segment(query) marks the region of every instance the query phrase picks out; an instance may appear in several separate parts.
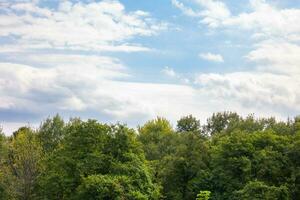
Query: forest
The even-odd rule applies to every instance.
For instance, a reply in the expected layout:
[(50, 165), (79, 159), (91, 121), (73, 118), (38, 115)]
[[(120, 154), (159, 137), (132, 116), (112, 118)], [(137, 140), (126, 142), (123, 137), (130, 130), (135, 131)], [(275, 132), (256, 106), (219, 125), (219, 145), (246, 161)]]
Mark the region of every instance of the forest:
[(41, 122), (39, 128), (21, 127), (10, 136), (5, 135), (1, 130), (0, 139), (0, 200), (128, 200), (246, 200), (300, 200), (300, 116), (284, 121), (278, 121), (274, 118), (257, 118), (253, 115), (243, 117), (233, 112), (222, 112), (214, 114), (203, 123), (191, 115), (181, 117), (173, 127), (167, 119), (158, 117), (143, 124), (134, 129), (120, 123), (114, 124), (101, 123), (96, 120), (83, 120), (75, 117), (66, 122), (58, 115), (51, 117)]

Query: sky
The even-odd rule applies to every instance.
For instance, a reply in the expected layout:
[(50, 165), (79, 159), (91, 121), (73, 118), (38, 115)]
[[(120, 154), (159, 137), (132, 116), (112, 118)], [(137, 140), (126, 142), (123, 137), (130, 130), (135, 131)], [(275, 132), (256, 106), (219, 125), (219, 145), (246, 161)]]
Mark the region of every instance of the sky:
[(202, 123), (215, 112), (224, 111), (233, 111), (245, 116), (253, 113), (258, 117), (275, 117), (281, 121), (300, 114), (300, 0), (150, 0), (105, 0), (101, 1), (89, 0), (0, 0), (0, 124), (6, 134), (10, 134), (19, 127), (25, 125), (36, 127), (43, 120), (58, 113), (66, 119), (72, 117), (91, 118), (106, 122), (122, 122), (134, 127), (158, 116), (167, 118), (174, 124), (180, 117), (191, 114), (200, 119)]

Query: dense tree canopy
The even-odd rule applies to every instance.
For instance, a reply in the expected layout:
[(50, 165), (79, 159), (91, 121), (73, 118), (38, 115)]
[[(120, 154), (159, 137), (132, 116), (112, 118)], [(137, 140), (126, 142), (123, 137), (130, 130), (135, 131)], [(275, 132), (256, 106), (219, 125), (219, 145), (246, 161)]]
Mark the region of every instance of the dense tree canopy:
[(92, 120), (83, 121), (77, 118), (71, 119), (68, 123), (57, 115), (42, 122), (39, 128), (35, 130), (29, 127), (22, 127), (10, 136), (5, 136), (0, 129), (0, 200), (18, 199), (23, 200), (50, 200), (86, 199), (113, 200), (144, 200), (148, 199), (181, 200), (209, 199), (214, 200), (254, 200), (258, 199), (273, 200), (297, 200), (300, 196), (300, 118), (290, 119), (285, 122), (279, 122), (272, 118), (265, 118), (257, 119), (252, 114), (244, 118), (233, 112), (214, 113), (207, 121), (201, 125), (199, 120), (190, 115), (179, 119), (175, 128), (165, 118), (158, 118), (151, 120), (140, 126), (135, 130), (121, 124), (105, 124)]

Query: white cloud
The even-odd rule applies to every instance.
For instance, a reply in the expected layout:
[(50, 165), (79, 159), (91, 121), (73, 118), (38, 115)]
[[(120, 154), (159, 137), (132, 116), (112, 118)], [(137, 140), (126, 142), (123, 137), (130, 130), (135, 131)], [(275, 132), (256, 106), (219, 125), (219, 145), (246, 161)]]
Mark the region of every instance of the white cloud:
[[(216, 27), (211, 25), (210, 20), (206, 20), (207, 16), (199, 16), (199, 20), (203, 23), (212, 28), (227, 29), (233, 30), (243, 35), (243, 31), (250, 31), (252, 34), (253, 49), (244, 57), (257, 64), (256, 70), (268, 71), (270, 73), (283, 73), (293, 75), (298, 74), (300, 62), (299, 57), (300, 46), (298, 42), (300, 37), (300, 24), (297, 22), (300, 17), (300, 9), (292, 8), (285, 8), (283, 9), (277, 8), (269, 4), (264, 0), (250, 0), (249, 3), (251, 12), (243, 12), (236, 15), (232, 15), (225, 4), (219, 1), (193, 0), (199, 4), (199, 13), (212, 13), (212, 16), (217, 16), (222, 15), (217, 13), (224, 13), (223, 17), (218, 18), (220, 23), (215, 23)], [(223, 10), (222, 12), (217, 10)]]
[(277, 73), (281, 73), (286, 74), (292, 76), (299, 76), (300, 74), (300, 46), (296, 44), (285, 41), (275, 40), (265, 40), (255, 45), (255, 49), (249, 52), (246, 58), (251, 61), (258, 63), (258, 67), (260, 70)]
[[(1, 58), (0, 65), (0, 123), (4, 123), (4, 130), (11, 130), (13, 126), (26, 120), (31, 121), (41, 120), (41, 118), (58, 112), (71, 116), (105, 116), (109, 119), (123, 120), (128, 119), (134, 114), (140, 114), (141, 118), (151, 113), (149, 105), (140, 103), (134, 99), (135, 92), (132, 93), (133, 97), (128, 94), (137, 87), (142, 88), (144, 84), (134, 83), (130, 84), (125, 82), (131, 76), (127, 69), (121, 61), (111, 56), (99, 56), (99, 52), (125, 52), (150, 51), (151, 49), (140, 44), (130, 42), (137, 36), (152, 36), (167, 28), (167, 24), (152, 18), (150, 14), (141, 10), (128, 12), (120, 2), (111, 0), (87, 3), (76, 3), (69, 1), (59, 1), (58, 8), (41, 7), (38, 1), (24, 0), (14, 0), (1, 3), (0, 26), (0, 54)], [(130, 85), (126, 87), (121, 85)]]
[[(300, 35), (300, 24), (297, 22), (300, 17), (300, 9), (294, 8), (288, 8), (280, 9), (269, 4), (264, 0), (253, 0), (249, 1), (250, 11), (233, 15), (224, 3), (217, 1), (192, 0), (199, 3), (197, 16), (200, 22), (206, 25), (213, 30), (220, 29), (233, 31), (237, 34), (249, 33), (253, 35), (248, 41), (253, 43), (252, 48), (244, 57), (253, 64), (252, 68), (242, 72), (220, 73), (200, 74), (195, 78), (195, 83), (203, 93), (207, 93), (210, 98), (214, 98), (216, 102), (224, 101), (224, 107), (236, 107), (240, 106), (239, 110), (253, 109), (254, 113), (274, 115), (278, 117), (298, 114), (300, 111), (299, 103), (300, 99), (299, 87), (300, 83), (300, 61), (299, 57), (300, 51), (299, 41)], [(200, 54), (200, 58), (214, 58), (214, 56), (207, 54)], [(221, 56), (219, 59), (215, 58), (221, 61)], [(226, 104), (229, 100), (230, 104)]]
[[(252, 31), (256, 34), (266, 37), (278, 37), (293, 41), (299, 39), (300, 27), (298, 20), (300, 16), (300, 9), (292, 8), (287, 8), (283, 9), (277, 8), (269, 4), (264, 0), (250, 0), (249, 3), (251, 12), (243, 12), (236, 15), (232, 15), (229, 9), (223, 2), (214, 0), (190, 0), (199, 4), (199, 10), (194, 14), (199, 17), (200, 22), (206, 25), (211, 28), (235, 28), (236, 32), (239, 29)], [(178, 4), (182, 4), (181, 2), (177, 2)], [(186, 9), (190, 9), (187, 6)]]
[(5, 122), (5, 125), (2, 125), (2, 127), (0, 123), (0, 128), (4, 134), (9, 135), (13, 133), (13, 132), (18, 130), (18, 128), (26, 126), (26, 127), (30, 126), (28, 127), (37, 128), (38, 126), (38, 124), (31, 124), (28, 122), (18, 123), (20, 122)]
[(201, 10), (195, 10), (191, 8), (186, 6), (181, 2), (177, 0), (172, 0), (172, 4), (183, 12), (183, 14), (188, 15), (186, 16), (197, 17), (202, 18), (201, 22), (208, 25), (210, 27), (214, 28), (219, 26), (223, 22), (222, 21), (230, 17), (231, 15), (230, 11), (224, 3), (220, 1), (210, 0), (191, 0), (203, 9)]
[(236, 26), (246, 30), (254, 31), (254, 33), (259, 33), (263, 35), (267, 38), (272, 37), (279, 37), (287, 40), (291, 40), (290, 36), (299, 35), (300, 31), (300, 26), (297, 22), (300, 15), (300, 9), (279, 9), (272, 6), (268, 4), (262, 0), (257, 0), (255, 1), (251, 1), (252, 5), (252, 12), (246, 13), (242, 13), (236, 16), (234, 16), (226, 20), (224, 20), (222, 26), (225, 27), (234, 27)]
[[(115, 80), (116, 77), (126, 77), (126, 69), (116, 60), (111, 60), (106, 57), (100, 66), (97, 57), (70, 55), (70, 57), (62, 57), (53, 55), (48, 57), (31, 56), (27, 59), (36, 64), (45, 59), (48, 66), (41, 67), (4, 63), (0, 63), (0, 89), (2, 110), (9, 110), (8, 115), (20, 112), (40, 118), (57, 113), (70, 113), (74, 116), (82, 115), (86, 112), (90, 113), (86, 116), (101, 116), (110, 121), (120, 121), (135, 125), (158, 115), (168, 117), (173, 123), (180, 117), (191, 113), (203, 120), (213, 112), (225, 110), (237, 111), (242, 114), (255, 113), (261, 116), (275, 115), (283, 118), (282, 109), (291, 110), (290, 114), (300, 109), (300, 94), (296, 89), (299, 81), (286, 75), (276, 75), (269, 73), (261, 73), (245, 72), (225, 74), (203, 74), (198, 76), (196, 80), (196, 86), (175, 84), (155, 84)], [(6, 130), (11, 129), (6, 121), (3, 125)], [(83, 71), (79, 66), (88, 61)]]
[[(59, 6), (58, 10), (49, 9), (40, 7), (36, 4), (31, 2), (23, 3), (12, 3), (5, 12), (0, 15), (0, 36), (12, 36), (17, 37), (15, 44), (22, 48), (49, 48), (68, 49), (83, 50), (106, 51), (144, 51), (149, 49), (140, 45), (130, 44), (127, 41), (133, 37), (138, 36), (151, 36), (166, 28), (166, 23), (159, 22), (150, 17), (148, 13), (139, 10), (135, 12), (127, 12), (122, 4), (117, 1), (103, 1), (86, 4), (80, 3), (72, 3), (69, 1), (62, 1)], [(18, 11), (18, 14), (14, 11)]]
[(231, 15), (230, 11), (224, 3), (220, 1), (210, 0), (194, 0), (196, 3), (204, 8), (205, 9), (201, 11), (200, 14), (203, 19), (200, 21), (205, 24), (206, 24), (210, 27), (215, 28), (213, 27), (218, 27), (222, 22), (224, 20), (228, 19)]
[[(11, 130), (13, 126), (20, 126), (18, 122), (28, 120), (38, 120), (49, 115), (58, 112), (73, 116), (94, 117), (125, 122), (134, 125), (158, 115), (167, 117), (174, 122), (180, 117), (191, 113), (203, 120), (214, 112), (225, 110), (237, 111), (242, 114), (255, 113), (261, 116), (275, 116), (285, 118), (288, 114), (293, 115), (300, 111), (299, 74), (300, 74), (299, 45), (295, 41), (299, 38), (298, 9), (278, 9), (269, 5), (264, 1), (252, 1), (252, 11), (233, 15), (225, 4), (220, 1), (206, 0), (193, 0), (196, 4), (200, 5), (199, 10), (189, 8), (177, 0), (172, 0), (173, 4), (180, 9), (187, 15), (199, 18), (200, 22), (214, 29), (232, 29), (242, 31), (251, 31), (253, 35), (252, 39), (255, 43), (252, 49), (244, 56), (248, 61), (256, 63), (252, 70), (242, 72), (201, 74), (196, 76), (195, 83), (191, 84), (189, 80), (168, 66), (161, 71), (179, 84), (155, 84), (129, 81), (130, 73), (121, 61), (112, 57), (98, 56), (98, 51), (120, 51), (124, 52), (149, 51), (150, 49), (140, 44), (130, 43), (131, 39), (137, 36), (150, 36), (159, 33), (166, 25), (152, 18), (150, 14), (143, 11), (127, 12), (124, 6), (117, 1), (104, 1), (85, 4), (66, 1), (61, 3), (58, 10), (42, 8), (36, 3), (28, 1), (17, 1), (7, 3), (9, 9), (2, 13), (0, 17), (0, 37), (14, 37), (11, 44), (1, 45), (0, 51), (6, 58), (0, 64), (0, 119), (4, 126), (5, 130)], [(221, 55), (209, 53), (199, 54), (204, 59), (217, 62), (225, 61)], [(77, 55), (82, 51), (89, 50), (88, 54)], [(15, 10), (22, 11), (20, 15), (15, 14)], [(48, 49), (53, 53), (41, 50)]]
[(169, 68), (171, 67), (166, 66), (162, 71), (164, 74), (170, 77), (177, 77), (178, 76), (174, 70), (175, 69)]
[[(88, 63), (84, 70), (79, 70), (80, 62), (70, 62), (71, 68), (63, 63), (56, 67), (56, 62), (48, 58), (47, 62), (55, 67), (38, 68), (25, 65), (6, 63), (0, 63), (0, 94), (3, 96), (1, 109), (7, 111), (7, 116), (18, 112), (29, 113), (40, 118), (58, 112), (70, 112), (74, 114), (78, 113), (90, 112), (90, 115), (105, 116), (107, 119), (118, 120), (132, 124), (137, 120), (140, 122), (158, 115), (170, 117), (171, 120), (175, 120), (184, 113), (187, 114), (193, 111), (195, 105), (202, 105), (202, 101), (196, 101), (198, 95), (196, 90), (189, 86), (170, 84), (155, 84), (113, 80), (110, 75), (116, 73), (115, 76), (120, 76), (119, 68), (113, 68), (111, 72), (107, 73), (101, 68), (97, 67), (96, 64)], [(69, 59), (75, 59), (72, 55)]]
[(181, 74), (177, 73), (173, 68), (167, 66), (165, 67), (161, 70), (162, 73), (168, 77), (169, 77), (176, 81), (177, 85), (178, 83), (183, 84), (190, 84), (191, 82), (189, 78), (185, 77)]
[(300, 85), (300, 81), (287, 75), (278, 75), (271, 73), (247, 72), (234, 72), (236, 73), (220, 74), (204, 74), (197, 76), (196, 82), (202, 89), (216, 97), (226, 99), (236, 100), (246, 107), (249, 106), (258, 110), (268, 108), (279, 113), (284, 110), (295, 111), (299, 111), (300, 109), (299, 102), (300, 104), (300, 93), (296, 85)]
[(200, 52), (199, 57), (205, 60), (211, 61), (214, 62), (224, 62), (224, 60), (222, 56), (223, 55), (218, 54), (208, 53), (201, 53)]
[(185, 15), (195, 17), (199, 16), (199, 13), (198, 13), (192, 9), (187, 7), (182, 3), (177, 0), (172, 0), (171, 3), (172, 1), (172, 5), (176, 7), (182, 11)]

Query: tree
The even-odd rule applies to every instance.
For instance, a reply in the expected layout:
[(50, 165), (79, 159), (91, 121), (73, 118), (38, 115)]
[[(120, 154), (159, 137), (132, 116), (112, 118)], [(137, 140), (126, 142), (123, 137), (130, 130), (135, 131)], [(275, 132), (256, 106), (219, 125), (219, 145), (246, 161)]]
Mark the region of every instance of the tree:
[(293, 125), (294, 133), (300, 133), (300, 116), (298, 116), (294, 118), (294, 122)]
[(43, 151), (47, 153), (52, 151), (57, 148), (57, 147), (61, 141), (64, 136), (64, 127), (65, 125), (63, 120), (58, 114), (52, 118), (50, 118), (46, 119), (43, 123), (42, 122), (38, 131), (38, 137), (42, 146), (43, 150)]
[(138, 136), (138, 140), (141, 142), (144, 153), (150, 167), (150, 171), (152, 176), (155, 183), (160, 185), (162, 180), (161, 181), (162, 174), (166, 166), (164, 162), (176, 151), (176, 145), (177, 135), (172, 128), (171, 124), (166, 119), (157, 117), (159, 118), (149, 121), (142, 126), (138, 128), (139, 135)]
[[(97, 199), (117, 199), (116, 194), (121, 191), (128, 192), (132, 195), (137, 195), (146, 199), (157, 199), (159, 195), (158, 189), (151, 179), (140, 144), (137, 142), (135, 132), (122, 125), (111, 125), (101, 124), (92, 119), (86, 122), (75, 120), (66, 126), (66, 135), (62, 141), (59, 149), (53, 152), (45, 162), (45, 169), (39, 180), (40, 196), (46, 199), (91, 199), (93, 195)], [(134, 198), (124, 197), (123, 199), (136, 199)]]
[(200, 120), (198, 120), (194, 117), (192, 115), (188, 115), (188, 116), (183, 117), (179, 120), (177, 122), (177, 131), (180, 132), (191, 132), (200, 133), (201, 131)]
[[(238, 127), (237, 131), (224, 135), (217, 135), (213, 137), (212, 144), (211, 160), (210, 160), (212, 172), (211, 177), (212, 183), (213, 199), (232, 199), (234, 191), (243, 189), (247, 183), (257, 180), (261, 181), (268, 185), (272, 185), (279, 187), (289, 183), (293, 175), (293, 162), (288, 156), (287, 152), (291, 149), (292, 143), (290, 136), (278, 134), (275, 133), (270, 129), (263, 131), (249, 133), (249, 132), (240, 131)], [(297, 181), (293, 179), (292, 183)], [(289, 184), (290, 188), (293, 184)], [(289, 188), (292, 192), (294, 190)]]
[(210, 162), (211, 172), (211, 183), (212, 187), (209, 191), (213, 191), (213, 199), (231, 199), (232, 193), (235, 190), (243, 187), (245, 183), (251, 179), (251, 158), (255, 150), (252, 143), (251, 135), (248, 135), (240, 131), (235, 132), (224, 136), (222, 135), (216, 135), (213, 139), (211, 149), (211, 158)]
[(82, 183), (77, 190), (78, 191), (78, 195), (76, 199), (81, 200), (81, 199), (90, 200), (128, 200), (132, 199), (137, 200), (144, 200), (153, 199), (153, 195), (152, 197), (142, 193), (142, 192), (132, 187), (132, 179), (127, 176), (122, 176), (100, 175), (91, 175), (84, 179)]
[(5, 136), (2, 132), (2, 130), (0, 127), (0, 200), (3, 200), (8, 199), (9, 193), (7, 186), (8, 186), (6, 181), (7, 171), (6, 160), (7, 162), (7, 149), (8, 151), (7, 141)]
[(274, 187), (276, 186), (269, 186), (264, 183), (265, 182), (256, 181), (252, 181), (248, 183), (247, 183), (244, 188), (236, 192), (236, 199), (251, 200), (263, 200), (261, 199), (268, 200), (289, 200), (290, 198), (288, 192), (288, 190), (286, 186)]
[(292, 136), (291, 141), (291, 146), (289, 150), (288, 156), (290, 160), (291, 161), (286, 169), (291, 169), (292, 171), (291, 178), (290, 176), (289, 184), (288, 186), (291, 191), (291, 195), (293, 200), (296, 200), (300, 195), (300, 151), (300, 132), (297, 132), (296, 134)]
[(298, 200), (300, 193), (300, 139), (299, 118), (285, 122), (279, 122), (272, 118), (262, 118), (258, 119), (251, 115), (244, 118), (234, 113), (227, 112), (214, 114), (201, 128), (198, 120), (190, 115), (179, 119), (176, 132), (165, 118), (158, 118), (149, 121), (138, 129), (139, 133), (121, 124), (108, 125), (93, 120), (83, 121), (76, 117), (65, 124), (59, 116), (47, 119), (36, 132), (27, 127), (22, 127), (11, 136), (6, 136), (0, 131), (0, 200), (15, 199), (31, 199), (35, 200), (51, 199), (55, 200), (84, 199), (154, 200), (159, 199), (170, 200), (203, 199), (222, 200), (259, 199)]
[(252, 174), (258, 179), (270, 185), (281, 185), (287, 182), (288, 178), (292, 173), (292, 168), (286, 166), (292, 166), (292, 162), (287, 155), (286, 152), (288, 152), (291, 147), (291, 141), (290, 137), (279, 134), (275, 134), (271, 130), (267, 130), (262, 132), (258, 132), (252, 135), (252, 144), (255, 149), (255, 153), (253, 154), (252, 161)]
[(17, 131), (15, 132), (13, 137), (12, 137), (9, 145), (8, 160), (9, 171), (6, 171), (12, 176), (9, 181), (10, 181), (10, 191), (11, 195), (15, 195), (15, 198), (27, 200), (33, 199), (35, 193), (34, 189), (36, 185), (36, 181), (40, 170), (40, 166), (39, 163), (42, 157), (42, 150), (35, 133), (31, 129), (26, 127), (22, 127)]
[(208, 172), (209, 174), (208, 163), (209, 158), (208, 151), (208, 147), (206, 143), (206, 140), (197, 133), (190, 132), (186, 132), (183, 134), (179, 134), (175, 145), (176, 151), (172, 154), (166, 157), (160, 161), (161, 168), (160, 169), (159, 176), (161, 183), (163, 187), (163, 193), (166, 199), (179, 199), (192, 199), (196, 198), (198, 191), (202, 189), (206, 189), (208, 186)]
[(175, 136), (176, 137), (171, 125), (170, 122), (163, 118), (157, 118), (157, 119), (149, 121), (141, 127), (138, 128), (139, 136), (138, 134), (138, 139), (143, 145), (143, 149), (145, 153), (146, 159), (150, 161), (160, 160), (161, 159), (166, 155), (172, 154), (171, 153), (175, 150), (173, 146), (171, 145), (174, 140)]
[(231, 112), (220, 112), (218, 113), (214, 113), (211, 118), (208, 118), (207, 123), (204, 127), (204, 130), (205, 134), (210, 135), (217, 134), (215, 133), (220, 133), (223, 131), (232, 131), (237, 125), (240, 122), (241, 118), (237, 113)]
[(200, 191), (199, 195), (198, 193), (197, 196), (196, 200), (209, 200), (210, 198), (210, 196), (211, 192), (209, 191)]

